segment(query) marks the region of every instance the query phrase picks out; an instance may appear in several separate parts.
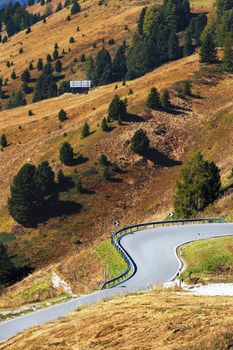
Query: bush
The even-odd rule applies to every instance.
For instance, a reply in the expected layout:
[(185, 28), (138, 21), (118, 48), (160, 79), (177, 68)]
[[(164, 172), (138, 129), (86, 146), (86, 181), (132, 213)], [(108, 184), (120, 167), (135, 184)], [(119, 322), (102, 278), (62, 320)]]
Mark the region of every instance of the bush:
[(115, 95), (109, 106), (108, 111), (108, 116), (114, 120), (118, 120), (119, 117), (121, 117), (123, 120), (127, 112), (127, 110), (126, 103), (120, 99), (118, 95)]
[(170, 99), (169, 92), (166, 88), (163, 92), (162, 96), (161, 101), (162, 106), (165, 107), (165, 108), (170, 106)]
[(141, 155), (146, 153), (149, 147), (149, 140), (145, 131), (141, 129), (140, 129), (136, 131), (131, 140), (131, 148), (133, 152)]
[(107, 166), (109, 162), (108, 161), (107, 156), (103, 154), (103, 156), (102, 154), (99, 158), (99, 162), (101, 166)]
[(102, 129), (104, 132), (108, 132), (109, 130), (109, 126), (107, 122), (106, 118), (103, 118), (102, 123)]

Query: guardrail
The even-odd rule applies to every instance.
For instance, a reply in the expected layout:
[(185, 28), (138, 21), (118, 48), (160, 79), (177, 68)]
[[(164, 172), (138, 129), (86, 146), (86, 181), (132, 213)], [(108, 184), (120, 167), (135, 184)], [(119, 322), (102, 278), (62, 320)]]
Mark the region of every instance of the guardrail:
[(224, 220), (220, 218), (202, 218), (198, 219), (186, 219), (161, 221), (149, 222), (138, 224), (127, 226), (116, 231), (112, 234), (111, 238), (111, 242), (123, 258), (127, 265), (127, 269), (123, 273), (116, 277), (109, 280), (104, 283), (101, 289), (105, 289), (115, 287), (121, 283), (126, 281), (132, 277), (136, 273), (137, 267), (135, 263), (126, 250), (122, 246), (120, 242), (121, 238), (125, 235), (129, 234), (142, 229), (147, 229), (156, 227), (160, 226), (181, 224), (182, 225), (190, 223), (207, 223), (218, 222), (223, 224)]

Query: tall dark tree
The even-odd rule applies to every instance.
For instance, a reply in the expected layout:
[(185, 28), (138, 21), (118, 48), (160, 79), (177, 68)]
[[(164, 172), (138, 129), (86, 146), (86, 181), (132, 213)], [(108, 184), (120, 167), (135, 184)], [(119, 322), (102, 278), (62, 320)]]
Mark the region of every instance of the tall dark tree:
[(194, 154), (182, 168), (179, 179), (177, 182), (177, 189), (174, 198), (174, 206), (177, 217), (184, 218), (192, 217), (197, 213), (203, 210), (206, 206), (214, 201), (218, 196), (221, 185), (220, 176), (220, 172), (217, 166), (212, 162), (206, 161), (200, 153)]
[(36, 177), (36, 179), (37, 185), (39, 189), (43, 196), (47, 196), (51, 194), (53, 192), (55, 184), (54, 180), (55, 176), (53, 171), (47, 160), (42, 162), (38, 165), (38, 167)]
[(42, 71), (43, 69), (43, 61), (40, 57), (38, 60), (37, 66), (37, 70), (39, 71)]
[(25, 70), (24, 70), (21, 76), (21, 80), (26, 83), (28, 83), (30, 80), (30, 73), (28, 69), (27, 69)]
[(68, 166), (72, 165), (74, 156), (73, 148), (71, 146), (68, 142), (64, 142), (60, 149), (60, 161), (64, 164)]
[(103, 74), (106, 67), (107, 66), (112, 63), (110, 54), (109, 53), (104, 47), (97, 55), (96, 59), (95, 64), (93, 75), (93, 84), (95, 85), (99, 85), (101, 79)]
[(33, 226), (36, 222), (38, 217), (38, 213), (41, 206), (42, 195), (37, 185), (36, 177), (37, 171), (36, 166), (26, 163), (19, 171), (13, 180), (13, 183), (11, 187), (11, 192), (10, 197), (8, 201), (8, 209), (10, 214), (14, 220), (23, 225), (27, 227)]
[(147, 102), (147, 107), (154, 110), (157, 109), (158, 109), (162, 106), (161, 105), (160, 95), (158, 91), (154, 86), (150, 91), (148, 95)]
[(120, 81), (124, 79), (126, 75), (127, 71), (127, 64), (126, 49), (126, 45), (124, 44), (122, 44), (117, 51), (112, 64), (112, 68), (113, 80), (116, 81)]
[(109, 117), (113, 119), (114, 120), (118, 120), (119, 116), (122, 120), (126, 116), (127, 112), (126, 104), (120, 99), (118, 95), (115, 95), (110, 104), (108, 109), (108, 113)]
[(185, 34), (185, 38), (183, 52), (183, 56), (185, 57), (191, 55), (193, 51), (192, 41), (191, 34), (189, 30), (186, 30)]
[(81, 10), (81, 8), (77, 0), (74, 0), (73, 3), (73, 5), (71, 9), (71, 15), (73, 15), (80, 12)]
[(142, 155), (146, 153), (149, 147), (149, 143), (150, 143), (146, 133), (143, 129), (138, 129), (134, 134), (131, 140), (131, 148), (133, 152), (138, 154)]
[(200, 53), (200, 61), (201, 63), (210, 64), (215, 63), (217, 60), (217, 52), (213, 38), (211, 34), (209, 33), (207, 33), (203, 39), (201, 46)]
[(175, 31), (176, 30), (172, 30), (169, 37), (168, 42), (168, 58), (172, 60), (177, 58), (179, 54), (179, 43), (177, 35)]
[(147, 9), (147, 7), (144, 7), (141, 11), (139, 18), (137, 27), (137, 31), (139, 35), (143, 35), (143, 28), (144, 20)]
[(1, 147), (5, 148), (6, 146), (7, 148), (7, 143), (8, 145), (7, 140), (7, 139), (5, 135), (6, 134), (2, 134), (0, 139), (0, 143)]

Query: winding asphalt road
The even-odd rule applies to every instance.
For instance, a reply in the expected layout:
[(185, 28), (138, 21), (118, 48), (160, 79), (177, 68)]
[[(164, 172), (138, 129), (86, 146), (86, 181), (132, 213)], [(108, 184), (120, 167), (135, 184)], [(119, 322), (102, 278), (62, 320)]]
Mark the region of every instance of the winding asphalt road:
[(176, 254), (177, 247), (188, 242), (197, 240), (198, 238), (203, 239), (233, 235), (233, 224), (227, 223), (214, 223), (210, 224), (191, 224), (180, 226), (159, 227), (135, 232), (122, 237), (121, 244), (130, 255), (137, 266), (137, 270), (133, 277), (117, 286), (113, 288), (100, 291), (73, 299), (73, 300), (38, 311), (7, 321), (0, 323), (0, 341), (6, 340), (20, 332), (30, 327), (52, 321), (65, 315), (79, 306), (86, 305), (92, 305), (104, 298), (110, 298), (117, 295), (139, 290), (145, 290), (149, 288), (171, 280), (175, 277), (182, 264)]

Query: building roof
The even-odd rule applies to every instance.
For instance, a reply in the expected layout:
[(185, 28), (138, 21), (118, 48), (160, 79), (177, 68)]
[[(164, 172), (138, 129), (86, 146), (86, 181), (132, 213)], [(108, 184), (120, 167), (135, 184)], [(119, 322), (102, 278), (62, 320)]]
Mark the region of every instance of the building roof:
[(91, 81), (89, 80), (83, 80), (81, 81), (70, 81), (70, 88), (90, 88), (91, 86)]

